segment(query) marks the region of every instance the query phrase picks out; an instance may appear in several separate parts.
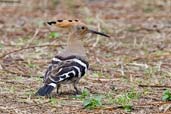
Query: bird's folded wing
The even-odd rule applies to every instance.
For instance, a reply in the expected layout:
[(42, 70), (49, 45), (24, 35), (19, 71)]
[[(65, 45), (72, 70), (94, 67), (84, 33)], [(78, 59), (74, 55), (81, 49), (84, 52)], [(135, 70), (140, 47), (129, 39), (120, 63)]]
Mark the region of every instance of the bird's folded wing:
[(78, 67), (73, 65), (74, 63), (71, 61), (62, 61), (64, 62), (60, 62), (58, 65), (54, 65), (54, 63), (51, 67), (50, 71), (48, 71), (48, 73), (46, 77), (47, 77), (46, 80), (44, 80), (46, 84), (53, 83), (57, 83), (65, 80), (69, 80), (73, 78), (73, 77), (77, 77), (81, 75), (80, 70)]
[(48, 67), (45, 73), (44, 77), (44, 81), (45, 83), (47, 79), (51, 72), (53, 68), (57, 68), (62, 61), (62, 60), (56, 57), (54, 57), (51, 62), (51, 63)]
[(57, 56), (53, 59), (52, 63), (47, 70), (46, 75), (45, 73), (45, 78), (44, 83), (46, 84), (53, 83), (51, 82), (55, 83), (62, 82), (60, 81), (70, 80), (74, 77), (79, 78), (84, 75), (88, 68), (88, 62), (84, 60), (80, 59), (80, 57), (72, 56), (71, 56), (67, 58), (61, 58), (58, 56)]

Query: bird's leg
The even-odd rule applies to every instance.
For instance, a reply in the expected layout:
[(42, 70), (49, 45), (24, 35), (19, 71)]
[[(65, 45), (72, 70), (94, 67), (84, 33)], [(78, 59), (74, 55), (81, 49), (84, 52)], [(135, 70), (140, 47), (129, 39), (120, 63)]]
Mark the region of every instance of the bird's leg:
[(82, 91), (78, 90), (77, 85), (78, 81), (75, 81), (73, 84), (73, 86), (75, 90), (75, 94), (78, 95), (76, 94), (81, 94), (81, 92)]
[(59, 94), (59, 92), (60, 84), (57, 84), (56, 91), (57, 94)]

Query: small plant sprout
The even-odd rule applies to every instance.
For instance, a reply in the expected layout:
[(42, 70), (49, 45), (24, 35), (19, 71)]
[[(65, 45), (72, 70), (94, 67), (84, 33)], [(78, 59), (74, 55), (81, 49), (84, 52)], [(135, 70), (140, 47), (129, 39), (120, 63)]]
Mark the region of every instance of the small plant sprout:
[(110, 92), (108, 92), (105, 96), (105, 100), (106, 100), (108, 104), (113, 104), (114, 102), (114, 95)]
[(75, 97), (83, 101), (83, 107), (89, 109), (94, 109), (94, 108), (102, 106), (102, 101), (101, 103), (102, 97), (103, 96), (97, 95), (91, 95), (89, 91), (86, 89), (83, 90), (81, 95), (78, 95)]
[(124, 110), (128, 112), (131, 112), (133, 107), (132, 106), (132, 100), (134, 99), (138, 99), (140, 97), (140, 93), (135, 91), (135, 90), (132, 89), (132, 90), (124, 94), (120, 95), (118, 95), (115, 99), (115, 103), (121, 105)]
[(57, 99), (55, 98), (50, 98), (50, 103), (55, 106), (57, 103)]
[(79, 98), (81, 100), (85, 99), (86, 97), (90, 96), (90, 92), (86, 89), (83, 89), (82, 93), (80, 94), (82, 95), (77, 95), (76, 98)]
[(61, 36), (58, 32), (52, 32), (49, 34), (49, 38), (54, 39), (52, 38), (57, 38)]
[(125, 94), (124, 95), (120, 95), (115, 98), (115, 103), (121, 105), (124, 110), (128, 112), (130, 112), (132, 110), (132, 106), (130, 98)]
[(9, 93), (15, 93), (16, 90), (14, 86), (11, 86), (9, 91), (11, 92)]
[(155, 67), (150, 67), (144, 70), (145, 75), (150, 76), (156, 75), (154, 74), (158, 72), (158, 69)]
[(94, 109), (94, 108), (102, 106), (102, 101), (101, 103), (102, 97), (103, 96), (91, 96), (87, 98), (83, 101), (83, 104), (84, 108), (90, 109)]
[(165, 101), (171, 101), (171, 91), (167, 89), (167, 90), (164, 91), (162, 96), (162, 100)]
[(1, 42), (0, 44), (0, 48), (1, 50), (4, 46)]

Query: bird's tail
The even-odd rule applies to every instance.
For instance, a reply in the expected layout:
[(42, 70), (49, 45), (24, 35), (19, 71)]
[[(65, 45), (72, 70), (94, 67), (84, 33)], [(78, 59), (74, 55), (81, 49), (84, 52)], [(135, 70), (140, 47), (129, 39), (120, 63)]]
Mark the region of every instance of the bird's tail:
[(50, 94), (56, 86), (56, 84), (55, 83), (51, 83), (46, 85), (45, 85), (38, 90), (36, 94), (36, 95), (45, 96), (51, 95)]

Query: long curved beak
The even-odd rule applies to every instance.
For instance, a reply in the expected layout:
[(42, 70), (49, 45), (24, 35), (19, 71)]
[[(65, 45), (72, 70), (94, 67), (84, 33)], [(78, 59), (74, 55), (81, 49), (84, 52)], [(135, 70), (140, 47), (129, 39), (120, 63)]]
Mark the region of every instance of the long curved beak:
[(90, 33), (96, 34), (107, 37), (111, 37), (110, 36), (103, 33), (92, 30), (89, 30)]

